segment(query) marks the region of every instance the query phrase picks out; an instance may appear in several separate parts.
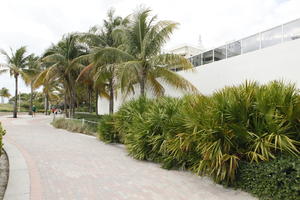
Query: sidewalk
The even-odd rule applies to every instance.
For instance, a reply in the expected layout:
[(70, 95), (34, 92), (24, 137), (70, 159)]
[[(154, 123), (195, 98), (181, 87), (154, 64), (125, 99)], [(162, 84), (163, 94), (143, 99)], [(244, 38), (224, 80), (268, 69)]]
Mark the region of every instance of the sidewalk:
[(128, 156), (126, 151), (122, 145), (110, 145), (102, 143), (94, 137), (68, 132), (64, 130), (56, 129), (49, 125), (51, 118), (43, 116), (29, 117), (25, 116), (21, 116), (17, 119), (4, 117), (0, 117), (0, 120), (3, 124), (7, 132), (5, 139), (17, 147), (24, 157), (28, 166), (30, 173), (31, 191), (30, 195), (32, 200), (122, 200), (223, 200), (249, 200), (254, 198), (244, 192), (227, 189), (215, 184), (207, 178), (200, 177), (187, 172), (161, 169), (159, 165), (153, 163), (135, 160)]

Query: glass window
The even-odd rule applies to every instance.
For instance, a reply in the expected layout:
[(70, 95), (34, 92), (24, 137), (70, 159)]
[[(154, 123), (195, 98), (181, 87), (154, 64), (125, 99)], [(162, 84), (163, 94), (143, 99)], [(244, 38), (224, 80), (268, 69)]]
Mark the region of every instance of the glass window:
[(200, 54), (193, 57), (194, 58), (193, 61), (193, 65), (196, 67), (201, 65), (202, 55)]
[(201, 54), (199, 55), (197, 55), (190, 58), (190, 62), (192, 63), (194, 67), (200, 66), (201, 64), (201, 56), (202, 58)]
[(236, 41), (236, 42), (231, 43), (227, 45), (227, 58), (232, 57), (238, 55), (242, 54), (241, 53), (241, 45), (240, 41)]
[(261, 47), (263, 48), (275, 45), (281, 43), (282, 35), (282, 30), (281, 26), (279, 26), (267, 31), (261, 33)]
[(287, 24), (283, 25), (283, 31), (284, 37), (284, 41), (288, 41), (293, 40), (300, 38), (300, 19), (299, 19), (297, 20), (296, 20)]
[(218, 48), (214, 49), (214, 61), (216, 61), (221, 60), (226, 58), (226, 45), (225, 45), (223, 46), (222, 46)]
[(213, 50), (209, 50), (211, 51), (204, 52), (203, 55), (203, 64), (207, 64), (213, 62)]
[(245, 53), (257, 50), (260, 48), (260, 36), (259, 34), (255, 34), (255, 35), (249, 37), (242, 40), (242, 45), (243, 53)]

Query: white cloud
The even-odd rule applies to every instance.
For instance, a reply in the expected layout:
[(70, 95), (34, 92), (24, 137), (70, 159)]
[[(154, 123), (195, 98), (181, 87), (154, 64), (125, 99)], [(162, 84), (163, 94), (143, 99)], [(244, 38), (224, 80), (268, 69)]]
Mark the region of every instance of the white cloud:
[[(115, 7), (118, 15), (126, 16), (136, 9), (139, 5), (143, 4), (153, 10), (153, 14), (157, 14), (160, 19), (166, 19), (175, 21), (180, 23), (180, 27), (173, 35), (167, 47), (175, 46), (182, 43), (197, 44), (200, 34), (205, 47), (211, 47), (221, 45), (228, 41), (238, 39), (272, 27), (299, 17), (300, 0), (188, 0), (184, 1), (180, 0), (165, 1), (161, 0), (89, 0), (82, 1), (60, 0), (1, 0), (0, 5), (0, 48), (8, 50), (9, 47), (16, 48), (23, 45), (28, 46), (28, 50), (37, 54), (41, 54), (50, 44), (58, 41), (62, 35), (68, 32), (79, 31), (86, 31), (90, 26), (101, 23), (107, 12), (110, 7)], [(13, 92), (14, 84), (13, 80), (3, 75), (0, 78), (0, 87), (8, 87)], [(26, 88), (22, 82), (21, 87), (21, 91), (30, 91)], [(4, 60), (0, 58), (0, 63)]]

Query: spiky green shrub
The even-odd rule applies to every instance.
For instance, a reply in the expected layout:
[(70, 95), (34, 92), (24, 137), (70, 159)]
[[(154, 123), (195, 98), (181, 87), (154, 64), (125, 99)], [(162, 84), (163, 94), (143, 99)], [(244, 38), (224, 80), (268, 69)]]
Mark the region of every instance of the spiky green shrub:
[(116, 131), (115, 124), (115, 116), (113, 115), (103, 115), (100, 120), (99, 122), (98, 129), (98, 135), (99, 139), (107, 143), (120, 143), (120, 138), (118, 132)]
[(2, 153), (3, 141), (2, 143), (3, 136), (4, 136), (6, 132), (3, 128), (1, 124), (1, 121), (0, 124), (0, 157)]
[[(299, 107), (298, 96), (298, 92), (293, 85), (275, 81), (266, 85), (260, 86), (254, 82), (246, 82), (245, 84), (235, 87), (227, 87), (213, 94), (210, 99), (211, 103), (204, 113), (206, 116), (206, 123), (200, 120), (194, 124), (194, 128), (198, 130), (197, 143), (202, 159), (200, 162), (193, 165), (192, 170), (201, 174), (211, 175), (217, 182), (223, 181), (232, 182), (235, 178), (237, 168), (240, 160), (246, 160), (252, 162), (266, 161), (275, 158), (275, 153), (279, 153), (284, 152), (295, 155), (299, 155), (299, 143), (296, 139), (298, 133), (297, 131), (299, 116), (298, 111)], [(189, 124), (188, 120), (184, 120)]]
[(224, 181), (228, 183), (234, 181), (240, 161), (254, 162), (267, 161), (275, 158), (275, 155), (283, 153), (299, 156), (299, 120), (300, 115), (299, 92), (293, 84), (289, 84), (279, 81), (274, 81), (261, 86), (255, 82), (247, 82), (239, 86), (227, 87), (214, 93), (212, 96), (192, 95), (179, 99), (166, 97), (153, 100), (142, 98), (129, 102), (122, 106), (116, 117), (116, 129), (122, 133), (122, 137), (129, 151), (129, 154), (138, 159), (150, 160), (162, 163), (165, 168), (179, 167), (189, 169), (199, 174), (212, 176), (216, 182)]
[(163, 163), (163, 167), (169, 168), (174, 167), (179, 167), (180, 164), (184, 162), (185, 159), (178, 159), (170, 154), (174, 153), (169, 148), (170, 144), (169, 140), (174, 138), (175, 135), (183, 133), (184, 128), (182, 127), (182, 123), (178, 116), (180, 107), (182, 102), (178, 99), (165, 97), (158, 99), (151, 101), (153, 102), (148, 102), (147, 110), (146, 110), (141, 114), (133, 116), (132, 126), (129, 127), (127, 132), (126, 137), (125, 143), (128, 149), (130, 155), (138, 159), (143, 159)]
[[(164, 167), (168, 168), (172, 168), (173, 166), (182, 168), (189, 169), (196, 163), (198, 163), (202, 160), (202, 156), (199, 147), (200, 139), (199, 135), (203, 129), (204, 124), (208, 122), (207, 119), (210, 112), (208, 112), (211, 103), (208, 98), (202, 95), (192, 95), (184, 97), (180, 100), (175, 100), (178, 102), (175, 109), (172, 117), (166, 116), (168, 122), (166, 127), (162, 124), (161, 126), (166, 130), (166, 134), (165, 140), (161, 146), (162, 151), (164, 156)], [(162, 103), (160, 107), (163, 107), (167, 104)]]
[(275, 159), (271, 161), (257, 163), (241, 162), (240, 166), (238, 170), (236, 182), (232, 185), (243, 190), (249, 192), (253, 194), (261, 199), (268, 200), (295, 200), (300, 199), (300, 159), (296, 157), (288, 156), (280, 156)]
[(115, 126), (116, 130), (119, 134), (121, 143), (125, 143), (126, 136), (129, 131), (129, 130), (133, 125), (134, 118), (140, 115), (141, 115), (149, 109), (151, 104), (153, 103), (153, 100), (148, 99), (144, 97), (140, 97), (140, 98), (133, 100), (127, 102), (122, 105), (117, 113), (116, 112), (115, 119)]

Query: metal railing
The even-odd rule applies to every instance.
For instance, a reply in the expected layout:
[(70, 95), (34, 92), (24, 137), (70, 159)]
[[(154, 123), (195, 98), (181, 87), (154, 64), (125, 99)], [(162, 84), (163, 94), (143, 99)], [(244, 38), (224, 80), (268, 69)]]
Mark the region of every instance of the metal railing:
[(282, 43), (288, 41), (295, 40), (300, 38), (300, 18), (292, 21), (272, 28), (244, 38), (221, 46), (201, 53), (191, 57), (187, 59), (196, 67), (214, 62), (225, 59), (251, 52), (268, 47)]
[(94, 131), (95, 132), (96, 132), (99, 122), (92, 121), (84, 119), (85, 118), (80, 119), (72, 118), (68, 118), (63, 115), (59, 115), (53, 114), (53, 119), (51, 120), (55, 121), (57, 119), (61, 118), (72, 121), (76, 121), (81, 123), (81, 127), (83, 127), (87, 125), (88, 125), (88, 127)]

